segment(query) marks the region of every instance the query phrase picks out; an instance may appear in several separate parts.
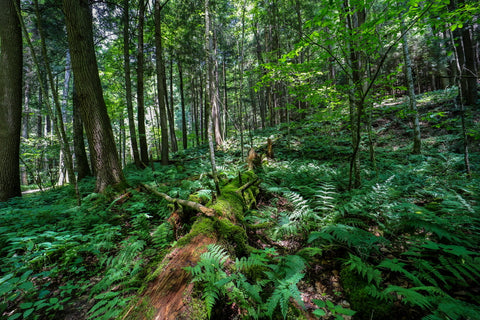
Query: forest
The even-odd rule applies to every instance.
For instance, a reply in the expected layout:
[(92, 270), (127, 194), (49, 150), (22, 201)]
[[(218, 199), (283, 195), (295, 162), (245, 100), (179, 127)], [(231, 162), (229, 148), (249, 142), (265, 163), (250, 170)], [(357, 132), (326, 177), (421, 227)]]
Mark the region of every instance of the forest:
[(121, 319), (306, 319), (479, 320), (480, 316), (480, 6), (477, 0), (111, 0), (0, 0), (0, 319)]

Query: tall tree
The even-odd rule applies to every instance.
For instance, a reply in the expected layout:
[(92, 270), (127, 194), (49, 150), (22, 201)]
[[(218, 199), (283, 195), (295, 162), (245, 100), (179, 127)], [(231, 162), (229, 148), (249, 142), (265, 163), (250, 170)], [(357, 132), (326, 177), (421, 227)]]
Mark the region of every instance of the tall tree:
[(167, 112), (165, 98), (166, 100), (165, 69), (163, 57), (161, 22), (161, 10), (168, 2), (168, 0), (161, 4), (160, 5), (160, 0), (156, 0), (155, 3), (154, 13), (155, 27), (155, 43), (156, 65), (158, 100), (160, 115), (161, 139), (161, 163), (166, 166), (169, 162), (168, 155), (169, 150), (168, 135)]
[(181, 61), (178, 61), (177, 66), (178, 67), (179, 79), (180, 97), (181, 101), (182, 123), (182, 140), (183, 150), (187, 149), (187, 130), (186, 113), (185, 104), (184, 91), (183, 76), (183, 72), (182, 65)]
[(19, 166), (19, 156), (22, 103), (22, 75), (23, 53), (22, 38), (20, 24), (16, 9), (20, 9), (20, 0), (0, 0), (0, 48), (0, 96), (0, 201), (4, 201), (16, 196), (21, 196)]
[(92, 18), (91, 9), (87, 0), (63, 0), (63, 9), (65, 14), (68, 40), (74, 77), (74, 85), (78, 95), (80, 112), (92, 154), (92, 164), (96, 177), (96, 192), (102, 192), (107, 186), (123, 187), (126, 183), (116, 149), (112, 128), (103, 96), (102, 86), (100, 81), (94, 47), (92, 25)]
[(421, 154), (421, 137), (419, 119), (419, 113), (417, 108), (413, 77), (412, 66), (408, 44), (408, 40), (407, 36), (408, 32), (405, 31), (405, 22), (402, 16), (401, 24), (403, 35), (402, 42), (403, 46), (403, 50), (405, 65), (405, 69), (407, 77), (408, 94), (409, 100), (409, 105), (412, 119), (413, 131), (414, 133), (412, 154)]
[(145, 114), (144, 91), (144, 25), (145, 7), (146, 5), (145, 0), (140, 0), (139, 3), (138, 24), (137, 65), (137, 97), (138, 129), (140, 149), (140, 154), (141, 160), (144, 164), (148, 164), (149, 161), (148, 156), (148, 151), (146, 131), (145, 124)]
[(125, 95), (127, 109), (128, 119), (128, 124), (130, 136), (131, 147), (135, 164), (137, 168), (142, 167), (138, 150), (138, 146), (137, 142), (135, 124), (132, 100), (132, 91), (130, 69), (130, 56), (129, 25), (130, 21), (129, 16), (129, 0), (123, 0), (123, 39), (124, 61), (125, 85), (125, 89), (126, 97)]
[[(217, 105), (217, 95), (215, 91), (216, 88), (215, 83), (214, 49), (214, 42), (211, 30), (211, 15), (210, 0), (205, 0), (205, 27), (206, 47), (207, 69), (207, 78), (206, 82), (207, 94), (209, 98), (208, 105), (211, 112), (208, 123), (207, 136), (209, 147), (211, 164), (212, 166), (212, 173), (218, 196), (220, 194), (219, 180), (216, 169), (215, 152), (213, 139), (215, 118), (214, 120), (214, 105)], [(210, 112), (206, 112), (206, 118)]]

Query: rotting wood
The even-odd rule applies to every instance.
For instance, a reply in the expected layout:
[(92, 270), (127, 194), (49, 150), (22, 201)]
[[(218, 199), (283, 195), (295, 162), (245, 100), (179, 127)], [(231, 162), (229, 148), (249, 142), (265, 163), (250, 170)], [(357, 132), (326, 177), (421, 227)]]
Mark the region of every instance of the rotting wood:
[[(236, 178), (223, 186), (221, 195), (210, 209), (195, 202), (175, 199), (148, 186), (140, 185), (146, 190), (165, 199), (170, 202), (181, 204), (202, 212), (206, 210), (207, 214), (199, 216), (192, 226), (190, 232), (178, 240), (176, 245), (172, 250), (163, 260), (151, 276), (154, 280), (149, 283), (147, 288), (135, 302), (127, 310), (122, 319), (127, 320), (150, 320), (155, 319), (170, 320), (195, 319), (199, 317), (193, 292), (194, 286), (189, 275), (183, 268), (196, 265), (202, 253), (206, 251), (208, 245), (220, 242), (225, 243), (230, 243), (236, 254), (245, 255), (249, 250), (247, 235), (243, 227), (236, 224), (237, 217), (242, 217), (251, 199), (258, 194), (258, 189), (253, 189), (248, 196), (242, 197), (241, 192), (249, 188), (254, 188), (259, 180), (252, 171), (243, 173), (243, 181), (254, 180), (242, 186)], [(206, 216), (209, 212), (213, 216)]]
[(199, 203), (187, 200), (185, 200), (177, 198), (173, 198), (166, 194), (158, 191), (151, 187), (144, 184), (140, 184), (141, 188), (142, 187), (148, 191), (158, 196), (163, 198), (169, 202), (173, 203), (177, 203), (182, 206), (187, 207), (200, 212), (206, 215), (207, 216), (211, 217), (215, 216), (215, 210), (211, 208), (206, 207)]
[[(203, 234), (197, 234), (187, 245), (175, 249), (165, 257), (163, 262), (164, 266), (159, 276), (154, 279), (137, 303), (135, 307), (129, 309), (122, 319), (161, 320), (170, 320), (189, 319), (190, 308), (188, 299), (191, 295), (194, 284), (190, 282), (190, 275), (183, 269), (188, 266), (194, 266), (200, 258), (201, 254), (207, 250), (207, 246), (216, 242), (216, 238), (208, 237)], [(144, 303), (147, 305), (147, 310), (137, 307)]]

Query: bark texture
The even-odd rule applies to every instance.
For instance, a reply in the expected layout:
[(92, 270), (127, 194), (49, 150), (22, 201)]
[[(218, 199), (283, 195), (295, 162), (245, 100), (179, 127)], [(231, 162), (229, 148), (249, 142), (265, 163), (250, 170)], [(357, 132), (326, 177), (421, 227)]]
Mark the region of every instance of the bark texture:
[(140, 0), (139, 6), (138, 29), (137, 71), (137, 97), (138, 129), (140, 149), (140, 154), (141, 160), (145, 165), (149, 163), (148, 148), (147, 143), (145, 123), (145, 115), (144, 92), (144, 39), (143, 41), (144, 33), (144, 26), (145, 4), (145, 0)]
[(16, 10), (15, 5), (20, 8), (20, 0), (0, 0), (0, 101), (0, 201), (5, 201), (13, 197), (21, 195), (20, 183), (19, 160), (20, 133), (21, 127), (22, 101), (22, 74), (23, 52), (21, 31), (20, 24)]
[(138, 145), (137, 141), (133, 108), (132, 99), (132, 91), (130, 71), (130, 55), (129, 48), (130, 44), (129, 37), (129, 0), (124, 0), (123, 8), (124, 12), (123, 19), (124, 54), (124, 66), (125, 80), (126, 102), (128, 117), (128, 122), (130, 137), (131, 147), (135, 164), (138, 169), (142, 167), (138, 150)]
[(73, 113), (74, 151), (76, 162), (77, 179), (80, 180), (88, 176), (92, 175), (88, 161), (88, 158), (86, 153), (84, 140), (83, 129), (83, 124), (80, 116), (78, 103), (78, 99), (75, 88), (73, 90)]
[(155, 39), (156, 67), (157, 81), (158, 99), (160, 115), (161, 139), (161, 161), (162, 165), (167, 165), (169, 162), (169, 152), (167, 114), (165, 99), (166, 99), (166, 92), (164, 84), (165, 83), (165, 73), (163, 55), (161, 23), (161, 10), (166, 3), (161, 5), (159, 0), (155, 0), (155, 12), (154, 16), (155, 22)]
[(96, 175), (96, 191), (101, 192), (108, 186), (123, 187), (125, 181), (117, 153), (112, 129), (104, 99), (95, 55), (93, 39), (91, 11), (88, 0), (63, 0), (63, 7), (66, 19), (67, 35), (71, 56), (74, 79), (74, 83), (78, 97), (80, 113), (84, 125), (90, 148), (93, 168)]

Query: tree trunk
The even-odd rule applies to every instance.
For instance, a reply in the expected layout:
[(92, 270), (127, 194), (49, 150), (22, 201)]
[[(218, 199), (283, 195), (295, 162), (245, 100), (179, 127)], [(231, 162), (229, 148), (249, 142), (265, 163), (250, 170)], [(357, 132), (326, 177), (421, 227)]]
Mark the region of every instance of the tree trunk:
[(67, 35), (71, 56), (75, 87), (78, 95), (80, 111), (92, 154), (92, 163), (96, 176), (96, 192), (102, 192), (109, 186), (123, 188), (126, 183), (118, 156), (111, 125), (103, 95), (94, 48), (92, 26), (92, 16), (88, 1), (84, 0), (63, 0), (63, 7), (66, 19)]
[(175, 121), (174, 110), (173, 87), (173, 62), (171, 59), (170, 63), (169, 74), (169, 85), (170, 83), (169, 90), (169, 95), (168, 92), (166, 84), (166, 74), (164, 75), (165, 83), (165, 88), (166, 96), (169, 96), (171, 102), (168, 102), (168, 97), (166, 105), (168, 118), (171, 146), (172, 152), (178, 152), (178, 147), (175, 130)]
[[(241, 226), (237, 225), (236, 217), (244, 214), (244, 210), (250, 208), (258, 193), (257, 180), (253, 174), (247, 173), (242, 176), (241, 183), (238, 178), (233, 180), (223, 188), (223, 192), (211, 209), (197, 218), (188, 234), (178, 240), (176, 245), (160, 264), (162, 268), (159, 274), (150, 284), (140, 299), (128, 309), (122, 319), (157, 319), (168, 320), (193, 319), (194, 311), (191, 304), (193, 287), (190, 276), (184, 269), (184, 267), (196, 265), (202, 253), (206, 251), (207, 245), (222, 241), (231, 243), (237, 255), (242, 256), (249, 252), (246, 231)], [(191, 210), (192, 206), (183, 206), (183, 210), (179, 210), (174, 213), (178, 218), (179, 214), (185, 220), (189, 219), (187, 209)], [(210, 217), (210, 210), (216, 214)], [(202, 208), (195, 210), (202, 212)], [(164, 199), (164, 195), (159, 195)]]
[[(30, 111), (30, 85), (28, 81), (25, 81), (24, 90), (24, 110), (22, 120), (22, 124), (21, 135), (23, 139), (27, 140), (29, 137), (29, 123), (30, 115), (29, 117)], [(28, 168), (26, 164), (20, 167), (21, 183), (23, 185), (29, 185), (28, 176)]]
[(156, 68), (157, 82), (158, 100), (160, 115), (161, 139), (161, 163), (164, 165), (168, 165), (169, 161), (169, 145), (168, 138), (169, 140), (167, 118), (167, 112), (165, 103), (166, 95), (164, 83), (165, 83), (165, 77), (163, 54), (161, 24), (161, 19), (160, 15), (161, 10), (165, 4), (160, 5), (160, 0), (155, 0), (154, 18), (155, 22), (155, 36)]
[(0, 169), (0, 202), (6, 201), (11, 197), (21, 196), (19, 162), (20, 133), (21, 127), (22, 101), (22, 80), (23, 50), (21, 28), (15, 5), (19, 10), (20, 6), (20, 0), (0, 0), (0, 41), (1, 45), (0, 56)]
[(129, 37), (129, 0), (124, 0), (123, 3), (123, 37), (124, 63), (126, 102), (128, 117), (128, 124), (130, 136), (130, 140), (134, 163), (137, 168), (142, 168), (142, 166), (139, 155), (136, 134), (134, 115), (133, 109), (132, 98), (131, 78), (130, 71), (130, 52), (129, 48), (130, 44)]
[(85, 146), (83, 132), (83, 124), (80, 115), (78, 97), (74, 86), (73, 91), (73, 131), (74, 147), (74, 151), (76, 163), (77, 178), (79, 181), (88, 176), (92, 175), (88, 161)]
[[(214, 58), (214, 40), (212, 39), (211, 28), (210, 5), (210, 0), (205, 0), (205, 25), (206, 47), (207, 69), (208, 72), (206, 82), (207, 93), (209, 98), (208, 108), (206, 110), (210, 109), (211, 115), (208, 125), (207, 136), (209, 146), (212, 169), (212, 174), (218, 196), (220, 194), (219, 181), (216, 169), (215, 153), (215, 149), (213, 141), (214, 127), (215, 123), (214, 112), (218, 111), (217, 104), (217, 99), (215, 81)], [(209, 112), (205, 112), (206, 116), (208, 116)]]
[(364, 110), (365, 102), (364, 84), (365, 78), (365, 66), (362, 61), (360, 48), (361, 48), (354, 36), (365, 21), (366, 17), (366, 12), (364, 7), (357, 8), (351, 5), (349, 1), (345, 0), (344, 3), (345, 16), (350, 37), (349, 43), (347, 43), (349, 56), (348, 57), (351, 68), (350, 73), (350, 86), (349, 90), (350, 110), (350, 115), (352, 138), (352, 154), (350, 162), (349, 183), (349, 188), (357, 188), (361, 185), (360, 162), (360, 157), (359, 153), (361, 136), (361, 121)]
[(421, 154), (421, 137), (419, 119), (419, 115), (416, 103), (416, 99), (414, 87), (414, 83), (412, 71), (412, 65), (408, 45), (407, 34), (405, 31), (405, 25), (403, 17), (401, 23), (402, 28), (402, 32), (404, 32), (402, 40), (403, 42), (403, 50), (407, 80), (408, 90), (409, 104), (412, 120), (413, 129), (414, 133), (413, 140), (413, 145), (412, 154)]
[(179, 60), (177, 65), (178, 69), (179, 75), (179, 79), (180, 97), (181, 101), (182, 123), (182, 138), (183, 150), (187, 149), (188, 144), (187, 135), (187, 125), (186, 118), (185, 101), (184, 97), (183, 76), (183, 72), (182, 65), (180, 61)]
[(144, 39), (143, 41), (144, 33), (144, 26), (145, 4), (145, 0), (140, 0), (139, 6), (138, 37), (137, 67), (137, 95), (138, 129), (140, 149), (140, 155), (142, 163), (146, 165), (149, 161), (148, 149), (145, 122), (144, 86)]

